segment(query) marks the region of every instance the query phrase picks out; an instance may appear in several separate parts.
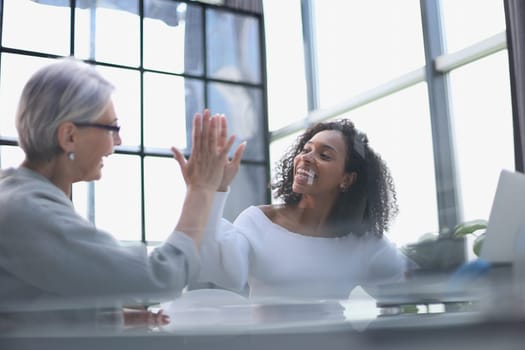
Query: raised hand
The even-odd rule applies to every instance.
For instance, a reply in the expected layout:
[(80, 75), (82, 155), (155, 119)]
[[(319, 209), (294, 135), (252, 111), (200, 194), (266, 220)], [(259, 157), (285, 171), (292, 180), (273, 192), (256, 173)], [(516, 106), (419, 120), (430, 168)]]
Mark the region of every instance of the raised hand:
[(210, 116), (210, 112), (206, 109), (202, 114), (196, 113), (193, 120), (192, 141), (192, 152), (187, 162), (181, 152), (172, 146), (172, 152), (180, 167), (185, 181), (188, 187), (196, 187), (216, 191), (222, 183), (224, 171), (227, 165), (232, 163), (228, 161), (228, 153), (235, 139), (234, 136), (227, 137), (227, 129), (225, 117), (218, 115)]
[(234, 135), (228, 138), (226, 125), (224, 116), (215, 115), (211, 118), (209, 110), (204, 110), (203, 114), (195, 114), (193, 122), (192, 140), (193, 144), (191, 155), (187, 161), (182, 153), (173, 147), (172, 152), (180, 167), (182, 174), (187, 185), (187, 190), (179, 220), (176, 226), (176, 230), (184, 233), (193, 238), (198, 246), (202, 238), (204, 228), (207, 222), (215, 192), (223, 182), (223, 176), (228, 163), (228, 153), (235, 139)]

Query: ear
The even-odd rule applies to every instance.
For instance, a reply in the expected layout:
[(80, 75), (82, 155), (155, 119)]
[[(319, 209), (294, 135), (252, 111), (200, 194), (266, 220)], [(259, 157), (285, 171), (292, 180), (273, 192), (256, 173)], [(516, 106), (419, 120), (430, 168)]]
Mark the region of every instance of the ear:
[(57, 130), (57, 140), (59, 145), (62, 150), (67, 153), (74, 152), (75, 146), (75, 142), (77, 135), (77, 129), (73, 123), (69, 122), (65, 122), (60, 124)]
[(345, 173), (344, 178), (343, 176), (343, 181), (341, 185), (342, 186), (346, 189), (348, 189), (356, 182), (357, 178), (357, 172), (352, 172), (348, 173)]

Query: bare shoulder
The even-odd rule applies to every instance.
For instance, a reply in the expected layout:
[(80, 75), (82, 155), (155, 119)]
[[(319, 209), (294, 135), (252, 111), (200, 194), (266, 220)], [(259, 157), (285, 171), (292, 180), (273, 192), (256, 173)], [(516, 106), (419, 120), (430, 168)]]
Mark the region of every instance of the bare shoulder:
[(278, 206), (270, 205), (261, 205), (257, 207), (272, 221), (275, 221), (275, 219), (278, 213), (279, 209), (279, 207)]

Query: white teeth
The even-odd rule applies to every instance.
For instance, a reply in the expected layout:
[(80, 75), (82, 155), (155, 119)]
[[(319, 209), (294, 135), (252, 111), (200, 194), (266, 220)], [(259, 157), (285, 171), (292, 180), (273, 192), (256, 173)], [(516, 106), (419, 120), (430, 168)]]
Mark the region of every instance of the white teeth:
[(308, 182), (307, 180), (308, 185), (312, 185), (315, 177), (315, 173), (313, 170), (309, 169), (304, 169), (300, 168), (302, 169), (298, 169), (298, 173), (300, 174), (308, 177)]
[(313, 184), (314, 176), (315, 175), (313, 171), (309, 171), (308, 174), (308, 185), (312, 185)]

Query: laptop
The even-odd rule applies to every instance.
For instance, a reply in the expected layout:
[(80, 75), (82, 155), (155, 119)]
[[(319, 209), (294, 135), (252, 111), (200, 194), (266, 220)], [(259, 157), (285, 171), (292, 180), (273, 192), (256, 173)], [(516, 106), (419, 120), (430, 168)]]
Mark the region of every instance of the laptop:
[(525, 174), (504, 169), (501, 171), (487, 226), (486, 233), (480, 253), (480, 258), (484, 259), (493, 264), (507, 264), (513, 262), (519, 232), (525, 232)]

